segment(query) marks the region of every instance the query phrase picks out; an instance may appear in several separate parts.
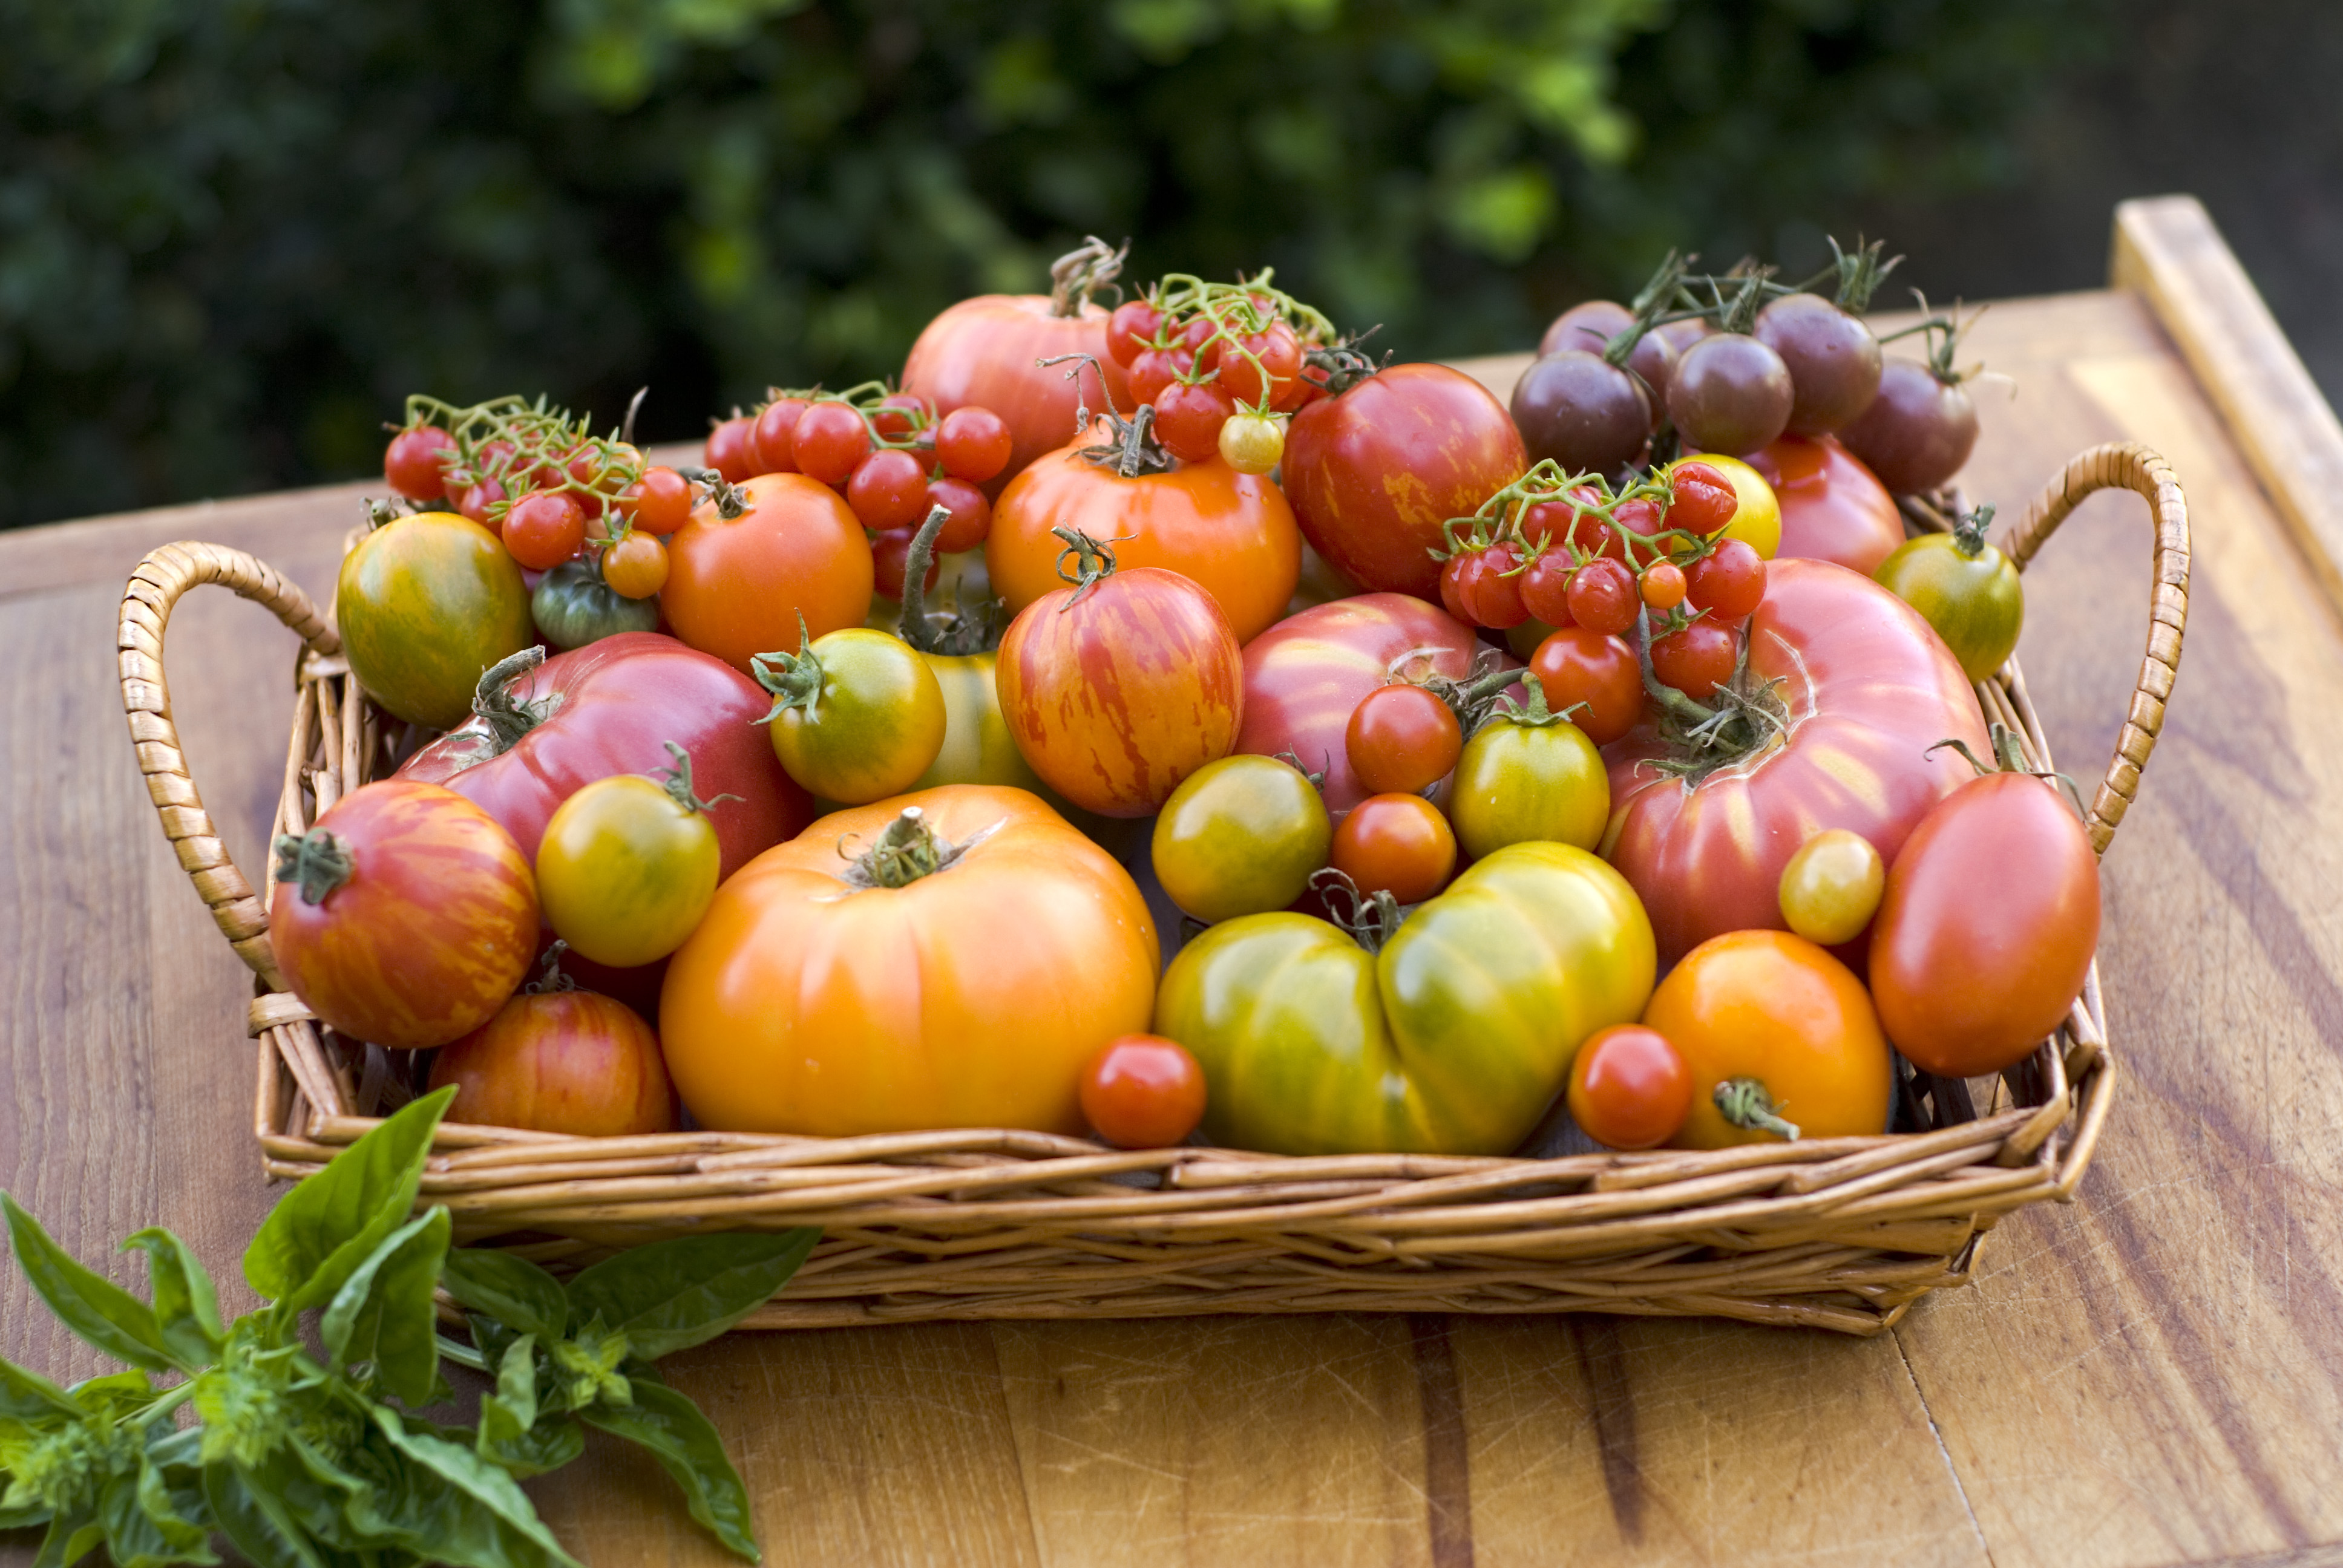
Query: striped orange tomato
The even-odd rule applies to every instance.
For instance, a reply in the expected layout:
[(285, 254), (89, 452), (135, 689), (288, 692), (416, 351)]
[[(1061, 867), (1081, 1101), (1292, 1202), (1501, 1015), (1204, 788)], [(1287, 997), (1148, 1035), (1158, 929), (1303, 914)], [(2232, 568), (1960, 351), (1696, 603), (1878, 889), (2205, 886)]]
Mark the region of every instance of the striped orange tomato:
[(478, 805), (438, 785), (393, 779), (367, 786), (338, 800), (305, 835), (280, 837), (268, 926), (272, 952), (293, 991), (327, 1025), (351, 1037), (391, 1048), (419, 1049), (446, 1045), (490, 1020), (519, 984), (536, 952), (539, 918), (534, 879), (513, 838)]
[(1118, 569), (1112, 548), (1069, 530), (1069, 551), (1082, 561), (1079, 585), (1042, 595), (1019, 614), (1001, 639), (996, 674), (1001, 713), (1019, 749), (1041, 779), (1076, 806), (1111, 818), (1141, 818), (1156, 810), (1188, 775), (1231, 751), (1240, 730), (1243, 702), (1242, 656), (1228, 618), (1211, 595), (1185, 576), (1151, 567)]

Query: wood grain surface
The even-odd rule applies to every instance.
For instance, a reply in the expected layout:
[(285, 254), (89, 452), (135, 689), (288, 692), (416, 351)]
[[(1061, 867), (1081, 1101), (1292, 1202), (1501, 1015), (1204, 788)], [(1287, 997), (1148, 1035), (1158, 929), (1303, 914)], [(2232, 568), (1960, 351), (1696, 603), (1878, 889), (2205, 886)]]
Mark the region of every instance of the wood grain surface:
[[(2104, 439), (2144, 439), (2174, 461), (2193, 503), (2197, 567), (2181, 684), (2140, 799), (2105, 861), (2107, 1017), (2127, 1075), (2097, 1159), (2075, 1205), (2026, 1210), (1988, 1238), (1975, 1283), (1924, 1302), (1891, 1334), (1869, 1342), (1708, 1322), (1373, 1317), (909, 1326), (734, 1338), (668, 1362), (673, 1380), (707, 1405), (747, 1476), (773, 1564), (1564, 1564), (1743, 1563), (2106, 1565), (2343, 1562), (2343, 1215), (2332, 1197), (2343, 1171), (2343, 750), (2330, 714), (2343, 682), (2343, 626), (2201, 381), (2138, 297), (2103, 293), (1996, 305), (1971, 343), (1998, 378), (1980, 387), (1985, 433), (1966, 483), (2013, 511), (2073, 451)], [(188, 1236), (242, 1305), (235, 1260), (271, 1200), (248, 1139), (253, 1061), (241, 1023), (247, 980), (163, 845), (124, 739), (110, 648), (120, 583), (146, 548), (190, 534), (250, 548), (322, 595), (362, 486), (1, 535), (0, 909), (15, 936), (0, 960), (0, 1181), (89, 1261), (135, 1282), (112, 1243), (150, 1221)], [(2030, 569), (2025, 663), (2060, 758), (2087, 776), (2117, 732), (2146, 620), (2149, 531), (2136, 497), (2092, 499)], [(191, 598), (170, 628), (172, 689), (196, 773), (239, 862), (256, 868), (290, 704), (294, 642), (260, 610), (219, 593)], [(583, 1462), (531, 1487), (557, 1532), (589, 1563), (723, 1561), (652, 1466), (596, 1441)], [(69, 1376), (96, 1369), (10, 1275), (0, 1286), (0, 1353)], [(33, 1539), (0, 1536), (0, 1563), (29, 1563)]]

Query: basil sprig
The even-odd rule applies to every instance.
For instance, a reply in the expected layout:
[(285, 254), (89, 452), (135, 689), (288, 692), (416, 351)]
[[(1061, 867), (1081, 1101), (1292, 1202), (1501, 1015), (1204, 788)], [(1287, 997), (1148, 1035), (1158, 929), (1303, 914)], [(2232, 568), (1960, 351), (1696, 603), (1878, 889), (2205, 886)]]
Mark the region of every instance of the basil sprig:
[[(66, 1568), (102, 1543), (119, 1568), (216, 1563), (215, 1535), (260, 1568), (329, 1568), (357, 1560), (383, 1568), (439, 1562), (468, 1568), (576, 1568), (517, 1483), (578, 1458), (589, 1426), (645, 1446), (680, 1484), (692, 1514), (737, 1555), (759, 1561), (746, 1490), (707, 1416), (653, 1370), (655, 1359), (718, 1336), (773, 1294), (808, 1257), (818, 1231), (701, 1235), (638, 1247), (563, 1281), (508, 1252), (451, 1249), (447, 1210), (412, 1213), (433, 1133), (453, 1090), (418, 1100), (384, 1121), (279, 1201), (245, 1254), (245, 1276), (269, 1304), (225, 1325), (202, 1262), (169, 1231), (149, 1228), (124, 1242), (146, 1253), (152, 1301), (143, 1301), (75, 1260), (4, 1192), (0, 1198), (15, 1258), (35, 1291), (71, 1331), (129, 1369), (66, 1387), (0, 1359), (0, 1529), (47, 1526), (34, 1568)], [(439, 1365), (442, 1355), (493, 1377), (471, 1427), (437, 1424), (418, 1412), (454, 1397)], [(465, 1308), (473, 1341), (468, 1346), (438, 1332), (435, 1284)]]

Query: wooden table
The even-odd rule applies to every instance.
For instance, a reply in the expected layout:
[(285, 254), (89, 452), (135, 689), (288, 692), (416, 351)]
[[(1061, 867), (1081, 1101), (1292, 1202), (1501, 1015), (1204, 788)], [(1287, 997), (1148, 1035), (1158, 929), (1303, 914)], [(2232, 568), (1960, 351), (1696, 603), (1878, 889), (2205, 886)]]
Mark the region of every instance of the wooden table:
[[(1974, 1285), (1927, 1302), (1872, 1342), (1707, 1322), (1371, 1317), (897, 1327), (741, 1338), (678, 1358), (671, 1375), (710, 1409), (749, 1479), (773, 1563), (1321, 1564), (1690, 1563), (2130, 1564), (2224, 1561), (2342, 1563), (2343, 1394), (2343, 638), (2331, 543), (2343, 536), (2343, 435), (2193, 201), (2126, 209), (2113, 291), (1997, 304), (1971, 341), (2006, 386), (1986, 388), (1971, 493), (2014, 508), (2082, 447), (2138, 437), (2173, 460), (2192, 499), (2197, 564), (2182, 682), (2141, 798), (2105, 861), (2107, 1017), (2127, 1077), (2079, 1202), (2023, 1212), (1991, 1236)], [(122, 580), (146, 548), (185, 536), (243, 546), (325, 595), (359, 486), (87, 521), (0, 537), (0, 773), (8, 782), (0, 841), (0, 1182), (101, 1267), (116, 1238), (158, 1220), (189, 1238), (224, 1280), (272, 1199), (250, 1144), (252, 1058), (242, 1028), (248, 981), (164, 847), (126, 742), (110, 648)], [(2094, 498), (2030, 572), (2025, 660), (2062, 761), (2095, 775), (2118, 725), (2143, 639), (2150, 532), (2138, 500)], [(294, 643), (261, 611), (219, 593), (194, 598), (172, 623), (174, 694), (189, 755), (239, 862), (258, 867), (289, 714)], [(590, 1563), (721, 1559), (650, 1464), (600, 1448), (534, 1490), (555, 1529)], [(0, 1287), (0, 1353), (71, 1376), (95, 1369), (12, 1275)], [(0, 1536), (0, 1561), (28, 1563), (33, 1539)]]

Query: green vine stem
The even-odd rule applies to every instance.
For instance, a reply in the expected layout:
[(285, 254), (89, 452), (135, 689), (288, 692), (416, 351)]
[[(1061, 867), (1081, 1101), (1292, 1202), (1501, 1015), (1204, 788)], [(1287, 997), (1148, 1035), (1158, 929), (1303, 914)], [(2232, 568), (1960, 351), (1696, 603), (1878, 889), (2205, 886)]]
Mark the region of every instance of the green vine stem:
[(488, 730), (491, 756), (501, 756), (553, 713), (558, 699), (550, 694), (532, 700), (517, 699), (511, 689), (519, 679), (543, 664), (547, 656), (542, 646), (534, 645), (508, 656), (485, 670), (477, 686), (471, 710)]
[(272, 845), (277, 857), (274, 876), (275, 881), (297, 884), (302, 902), (314, 908), (348, 880), (355, 868), (349, 853), (335, 835), (322, 828), (313, 828), (302, 835), (280, 834)]
[(1005, 625), (1001, 598), (989, 598), (973, 616), (958, 608), (945, 614), (931, 614), (926, 608), (926, 578), (934, 558), (934, 543), (950, 515), (948, 508), (934, 506), (914, 536), (907, 556), (898, 636), (922, 654), (943, 657), (962, 657), (995, 650)]
[(1718, 1082), (1712, 1097), (1718, 1111), (1729, 1123), (1743, 1130), (1769, 1131), (1787, 1141), (1796, 1141), (1801, 1136), (1801, 1128), (1778, 1114), (1785, 1107), (1775, 1101), (1762, 1081), (1753, 1077), (1740, 1077)]
[(840, 854), (850, 861), (843, 879), (857, 889), (900, 889), (915, 881), (948, 869), (968, 852), (997, 832), (1003, 824), (997, 821), (955, 844), (936, 830), (919, 806), (907, 807), (881, 831), (877, 840), (859, 856), (846, 856), (846, 840), (840, 841)]

